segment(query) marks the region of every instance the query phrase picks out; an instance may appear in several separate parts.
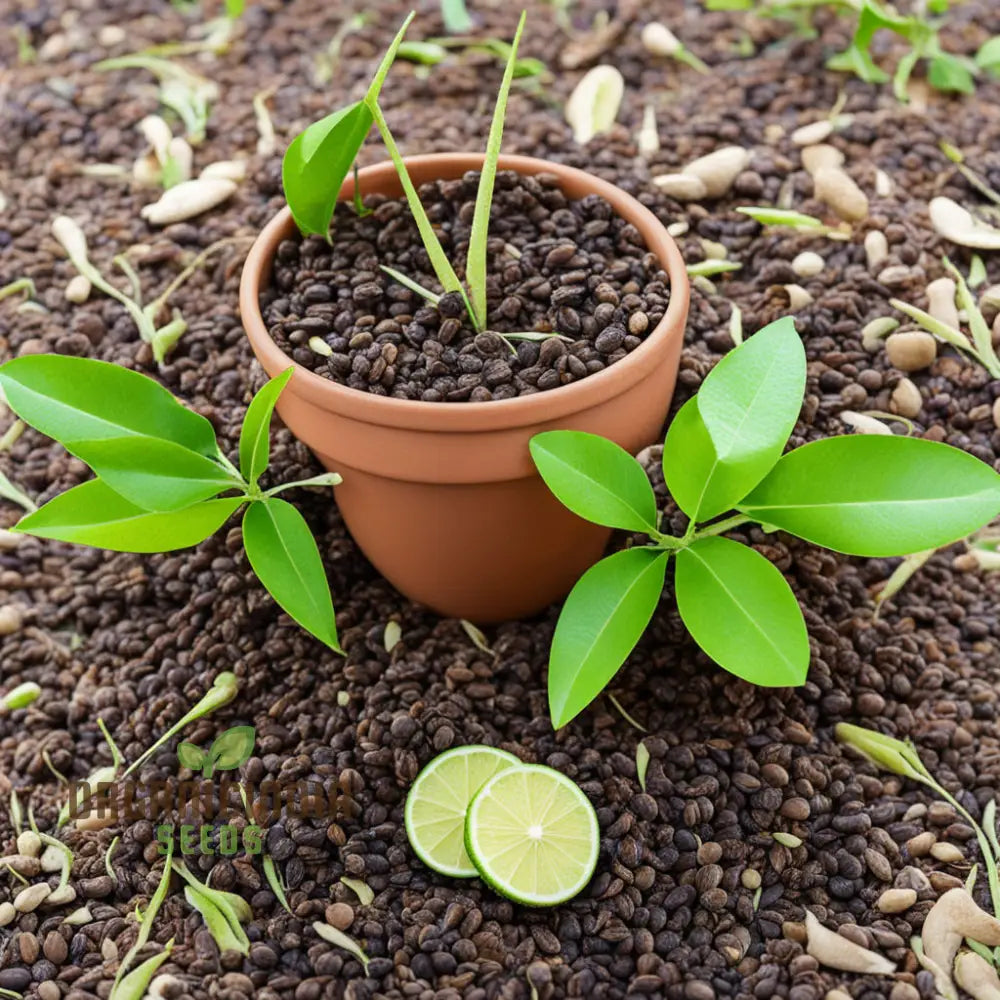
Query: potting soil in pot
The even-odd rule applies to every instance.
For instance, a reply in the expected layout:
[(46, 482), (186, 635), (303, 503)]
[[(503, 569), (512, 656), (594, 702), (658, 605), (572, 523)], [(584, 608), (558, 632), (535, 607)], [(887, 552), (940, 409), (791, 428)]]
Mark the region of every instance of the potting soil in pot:
[[(359, 216), (350, 202), (338, 205), (334, 218), (332, 247), (319, 237), (286, 239), (279, 247), (270, 286), (261, 296), (262, 314), (275, 341), (298, 363), (350, 387), (375, 394), (435, 402), (488, 401), (549, 390), (599, 372), (634, 350), (663, 317), (669, 298), (667, 277), (635, 228), (617, 215), (597, 194), (571, 201), (559, 190), (554, 175), (522, 176), (503, 170), (497, 176), (488, 248), (488, 330), (476, 333), (459, 293), (444, 295), (436, 307), (379, 269), (387, 265), (428, 289), (440, 290), (405, 200), (371, 196), (365, 201), (372, 214)], [(423, 185), (420, 197), (450, 259), (464, 261), (480, 173), (471, 171), (461, 179)], [(542, 341), (500, 337), (505, 332), (558, 333)]]

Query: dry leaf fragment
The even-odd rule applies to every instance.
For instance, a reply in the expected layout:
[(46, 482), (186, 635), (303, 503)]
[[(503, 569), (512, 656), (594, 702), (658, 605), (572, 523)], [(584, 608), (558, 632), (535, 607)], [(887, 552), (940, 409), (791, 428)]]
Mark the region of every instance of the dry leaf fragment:
[(869, 974), (886, 975), (892, 974), (896, 969), (896, 965), (885, 957), (858, 945), (839, 934), (824, 927), (811, 911), (806, 910), (807, 952), (823, 965), (843, 971)]

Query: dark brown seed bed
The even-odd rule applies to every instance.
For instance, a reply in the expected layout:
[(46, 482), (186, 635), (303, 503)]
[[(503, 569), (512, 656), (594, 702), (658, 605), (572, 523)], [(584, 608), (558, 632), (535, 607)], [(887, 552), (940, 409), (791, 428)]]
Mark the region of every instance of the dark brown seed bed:
[[(668, 303), (667, 277), (637, 231), (596, 194), (572, 201), (561, 192), (552, 173), (526, 177), (505, 170), (497, 174), (487, 252), (487, 329), (476, 333), (460, 294), (451, 291), (435, 306), (381, 270), (389, 266), (429, 290), (440, 290), (405, 199), (367, 198), (368, 215), (358, 215), (352, 204), (339, 204), (334, 218), (332, 247), (319, 237), (289, 239), (280, 243), (271, 286), (260, 296), (265, 321), (278, 344), (297, 362), (354, 389), (397, 398), (433, 402), (489, 401), (550, 390), (600, 372), (635, 349), (662, 318)], [(423, 185), (419, 194), (447, 255), (454, 261), (465, 260), (480, 173), (471, 171), (462, 178)], [(540, 341), (499, 336), (520, 331), (556, 334)]]
[[(668, 587), (645, 637), (611, 685), (617, 700), (645, 729), (634, 730), (606, 697), (556, 735), (546, 718), (546, 662), (557, 611), (488, 630), (493, 655), (476, 648), (458, 622), (442, 620), (399, 597), (356, 549), (326, 493), (288, 493), (316, 533), (333, 590), (346, 659), (326, 651), (283, 615), (252, 577), (235, 524), (193, 550), (156, 556), (116, 555), (29, 539), (0, 550), (0, 607), (16, 608), (21, 626), (0, 638), (0, 691), (31, 679), (44, 693), (30, 708), (0, 717), (0, 803), (17, 787), (49, 831), (67, 794), (51, 769), (78, 780), (112, 761), (96, 724), (99, 717), (132, 761), (201, 697), (221, 669), (238, 673), (240, 696), (183, 737), (204, 748), (227, 726), (255, 725), (256, 752), (240, 771), (246, 781), (311, 779), (350, 791), (358, 805), (334, 820), (281, 818), (265, 841), (288, 888), (289, 915), (268, 888), (259, 858), (189, 858), (190, 869), (252, 904), (249, 957), (220, 952), (174, 882), (142, 957), (174, 937), (164, 992), (172, 1000), (634, 1000), (821, 1000), (835, 987), (856, 1000), (933, 1000), (933, 979), (908, 948), (936, 897), (980, 861), (976, 899), (988, 907), (984, 870), (966, 825), (921, 788), (859, 760), (835, 742), (833, 726), (845, 720), (913, 739), (929, 768), (975, 817), (1000, 791), (1000, 575), (971, 570), (962, 544), (938, 553), (876, 617), (872, 598), (898, 561), (849, 559), (776, 534), (743, 528), (739, 534), (783, 570), (805, 612), (813, 655), (807, 683), (794, 691), (753, 688), (711, 665), (684, 632)], [(849, 43), (848, 20), (819, 14), (819, 39), (795, 38), (780, 21), (704, 11), (696, 3), (577, 0), (569, 6), (530, 1), (524, 54), (547, 60), (554, 76), (539, 93), (515, 86), (503, 149), (567, 162), (618, 183), (668, 223), (689, 225), (680, 242), (689, 263), (720, 242), (743, 269), (694, 289), (674, 413), (731, 345), (726, 326), (735, 301), (749, 333), (788, 310), (784, 284), (801, 283), (814, 299), (796, 315), (809, 360), (808, 389), (792, 445), (844, 431), (843, 410), (887, 410), (902, 373), (861, 343), (861, 329), (897, 296), (919, 305), (946, 252), (966, 271), (971, 255), (934, 235), (925, 206), (940, 193), (971, 207), (986, 204), (937, 147), (943, 137), (1000, 188), (1000, 83), (982, 78), (975, 99), (919, 94), (904, 108), (883, 88), (822, 70), (826, 56)], [(249, 174), (229, 203), (191, 221), (153, 230), (138, 213), (155, 194), (77, 173), (80, 164), (110, 161), (129, 169), (142, 147), (135, 125), (158, 106), (148, 73), (93, 71), (96, 59), (195, 36), (198, 19), (158, 0), (19, 0), (1, 5), (0, 283), (31, 276), (44, 312), (0, 301), (0, 357), (47, 351), (102, 357), (153, 375), (212, 421), (231, 456), (251, 389), (261, 382), (236, 314), (240, 251), (232, 246), (172, 298), (191, 326), (160, 368), (117, 303), (97, 295), (74, 307), (62, 295), (72, 271), (49, 232), (53, 215), (67, 212), (86, 228), (94, 261), (110, 276), (113, 256), (134, 244), (150, 248), (138, 266), (150, 301), (197, 252), (224, 237), (251, 237), (279, 210), (282, 145), (309, 121), (360, 95), (409, 5), (380, 0), (361, 29), (344, 34), (331, 83), (311, 75), (330, 40), (360, 7), (324, 0), (252, 0), (228, 53), (186, 62), (220, 86), (196, 166), (245, 155)], [(596, 805), (602, 848), (593, 883), (567, 906), (531, 912), (504, 901), (479, 883), (434, 876), (412, 856), (403, 831), (403, 798), (418, 769), (440, 751), (471, 741), (495, 744), (569, 774)], [(107, 1000), (119, 957), (135, 942), (134, 910), (153, 894), (161, 868), (153, 824), (141, 821), (116, 829), (62, 834), (74, 850), (75, 903), (19, 914), (0, 930), (0, 986), (40, 1000)], [(502, 68), (474, 52), (426, 71), (401, 61), (390, 73), (381, 102), (405, 153), (483, 149)], [(845, 243), (755, 225), (736, 206), (783, 203), (835, 222), (813, 195), (792, 130), (827, 116), (843, 90), (852, 122), (831, 137), (872, 206)], [(931, 368), (908, 375), (924, 401), (912, 433), (960, 447), (997, 466), (1000, 436), (991, 414), (1000, 384), (944, 347)], [(574, 143), (560, 109), (585, 70), (597, 62), (614, 62), (627, 82), (616, 126), (583, 148)], [(30, 430), (2, 456), (2, 471), (39, 503), (86, 478), (82, 465)], [(650, 181), (728, 143), (752, 150), (728, 197), (680, 205)], [(896, 977), (857, 976), (819, 967), (803, 946), (805, 909), (900, 964)], [(995, 2), (954, 4), (945, 44), (968, 56), (1000, 28)], [(662, 18), (713, 71), (705, 76), (644, 50), (639, 31), (650, 18)], [(276, 426), (272, 454), (275, 483), (320, 472), (307, 450)], [(482, 37), (511, 37), (517, 8), (469, 1)], [(258, 155), (252, 98), (269, 87), (278, 147)], [(367, 973), (350, 953), (318, 938), (311, 923), (325, 919), (358, 941), (371, 959)], [(654, 104), (662, 149), (643, 158), (634, 141), (647, 104)], [(918, 902), (902, 914), (881, 914), (875, 901), (890, 886), (915, 889)], [(185, 775), (171, 745), (141, 770), (147, 782)], [(886, 233), (890, 257), (870, 270), (862, 241), (871, 228)], [(655, 451), (646, 463), (673, 533), (685, 525), (666, 497)], [(798, 279), (790, 264), (805, 249), (825, 258), (821, 274)], [(936, 862), (928, 838), (961, 845), (967, 864)], [(410, 31), (414, 39), (444, 32), (430, 1)], [(38, 62), (18, 63), (15, 25), (39, 52)], [(881, 31), (874, 46), (889, 69), (901, 53)], [(15, 847), (7, 810), (0, 806), (0, 855)], [(375, 900), (365, 907), (341, 877), (364, 880)], [(638, 742), (650, 752), (644, 791), (636, 778)], [(93, 921), (77, 927), (61, 921), (85, 902)], [(1000, 283), (1000, 255), (984, 254), (989, 284)], [(876, 167), (894, 182), (891, 194), (875, 196)], [(105, 852), (116, 834), (114, 881), (105, 872)], [(21, 886), (0, 873), (0, 904)], [(389, 654), (383, 636), (391, 620), (402, 636)], [(21, 512), (4, 500), (0, 524), (10, 526)], [(374, 136), (362, 160), (386, 159)], [(778, 844), (774, 831), (799, 837), (801, 847)]]

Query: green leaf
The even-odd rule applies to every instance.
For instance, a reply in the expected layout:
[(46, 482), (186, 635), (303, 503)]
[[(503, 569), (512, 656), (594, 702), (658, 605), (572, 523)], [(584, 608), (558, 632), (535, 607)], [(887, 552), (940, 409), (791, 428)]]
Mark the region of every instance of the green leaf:
[(487, 316), (486, 289), (486, 265), (488, 228), (498, 160), (502, 141), (505, 113), (515, 66), (517, 51), (526, 18), (526, 11), (522, 11), (511, 46), (495, 107), (477, 193), (467, 252), (466, 277), (474, 316), (481, 327), (485, 327)]
[(963, 538), (1000, 513), (1000, 476), (988, 465), (958, 449), (937, 442), (900, 436), (855, 435), (833, 437), (810, 443), (787, 454), (738, 508), (750, 517), (836, 551), (868, 557), (895, 556), (938, 547)]
[(576, 431), (548, 431), (535, 435), (528, 444), (536, 467), (549, 488), (561, 503), (578, 516), (595, 523), (625, 530), (655, 533), (657, 520), (655, 495), (642, 466), (618, 444), (597, 435)]
[(440, 7), (445, 29), (448, 34), (464, 34), (470, 32), (474, 26), (466, 8), (465, 0), (441, 0)]
[(852, 73), (867, 83), (882, 83), (889, 80), (889, 75), (875, 64), (869, 52), (860, 48), (853, 42), (847, 49), (828, 58), (825, 66), (832, 70)]
[(222, 911), (216, 906), (211, 898), (188, 884), (184, 891), (188, 903), (200, 914), (220, 951), (233, 950), (247, 956), (250, 944), (249, 940), (239, 924), (233, 926)]
[(704, 537), (677, 553), (675, 588), (678, 609), (684, 623), (699, 646), (724, 669), (752, 683), (763, 686), (792, 686), (804, 682), (811, 654), (805, 624), (795, 596), (777, 568), (752, 548), (722, 537)]
[(151, 513), (126, 500), (99, 479), (81, 484), (55, 497), (37, 511), (23, 518), (16, 526), (16, 531), (36, 536), (116, 551), (143, 553), (170, 551), (195, 546), (214, 533), (237, 509), (245, 500), (240, 497), (206, 500), (183, 509), (167, 513)]
[(243, 522), (243, 535), (246, 552), (254, 572), (281, 608), (311, 634), (337, 652), (342, 653), (338, 640), (329, 586), (316, 543), (302, 515), (291, 504), (276, 498), (251, 503)]
[(921, 772), (925, 770), (911, 746), (904, 742), (870, 729), (846, 723), (838, 723), (835, 727), (835, 736), (839, 741), (854, 747), (885, 769), (902, 776), (922, 781), (923, 777)]
[(174, 512), (241, 485), (215, 461), (173, 442), (154, 437), (134, 435), (130, 437), (110, 438), (94, 440), (71, 440), (65, 443), (67, 450), (91, 466), (108, 487), (126, 500), (148, 511)]
[(139, 1000), (147, 995), (147, 988), (158, 970), (170, 956), (173, 945), (173, 938), (164, 946), (164, 950), (144, 961), (113, 986), (109, 1000)]
[(778, 459), (799, 415), (806, 381), (806, 356), (792, 318), (785, 318), (772, 323), (725, 356), (706, 378), (696, 397), (685, 404), (666, 436), (663, 458), (666, 483), (681, 509), (696, 521), (708, 520), (730, 509), (762, 480)]
[(200, 771), (204, 765), (205, 761), (204, 756), (200, 748), (194, 744), (185, 741), (178, 744), (177, 751), (178, 760), (181, 765), (195, 771)]
[(0, 384), (12, 409), (31, 426), (61, 443), (136, 435), (166, 439), (202, 455), (213, 456), (218, 452), (215, 432), (207, 419), (183, 406), (171, 393), (152, 379), (114, 364), (89, 359), (55, 355), (33, 355), (12, 360), (0, 367)]
[(327, 236), (341, 187), (373, 123), (373, 115), (364, 101), (358, 101), (327, 116), (309, 126), (292, 141), (284, 155), (282, 163), (282, 179), (287, 202), (296, 223), (304, 235), (314, 234)]
[(621, 551), (598, 562), (581, 577), (567, 598), (559, 618), (551, 646), (548, 680), (548, 699), (553, 726), (560, 729), (593, 701), (612, 678), (637, 643), (653, 614), (663, 589), (668, 553), (650, 548), (640, 547)]
[(937, 90), (943, 92), (956, 92), (970, 94), (975, 93), (975, 84), (973, 74), (963, 60), (955, 56), (943, 52), (931, 58), (928, 69), (928, 82)]
[(240, 470), (251, 486), (256, 485), (258, 478), (267, 469), (270, 453), (270, 427), (272, 415), (278, 398), (292, 376), (295, 366), (291, 366), (276, 377), (271, 379), (256, 393), (246, 412), (241, 430), (239, 445)]
[(443, 61), (448, 55), (447, 49), (437, 43), (425, 41), (404, 41), (399, 47), (397, 54), (399, 58), (425, 65), (436, 65)]
[(980, 48), (975, 57), (976, 64), (981, 68), (993, 70), (1000, 68), (1000, 36), (996, 36), (986, 41)]
[(251, 755), (254, 747), (255, 730), (253, 726), (237, 726), (227, 730), (214, 740), (208, 755), (208, 764), (212, 770), (232, 770), (237, 768), (247, 761)]

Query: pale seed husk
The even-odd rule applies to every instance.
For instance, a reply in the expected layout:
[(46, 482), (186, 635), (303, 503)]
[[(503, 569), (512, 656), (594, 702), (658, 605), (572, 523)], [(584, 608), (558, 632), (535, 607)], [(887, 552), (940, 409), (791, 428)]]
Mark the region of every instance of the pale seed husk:
[(961, 325), (955, 299), (957, 286), (955, 281), (949, 277), (941, 277), (928, 284), (926, 291), (929, 305), (927, 311), (935, 318), (956, 330), (960, 329)]
[(883, 956), (850, 941), (845, 937), (824, 927), (810, 911), (806, 910), (805, 924), (808, 938), (806, 951), (821, 964), (842, 971), (868, 974), (887, 975), (894, 973), (897, 965)]
[(220, 178), (201, 178), (181, 183), (164, 192), (158, 201), (144, 207), (140, 213), (151, 225), (166, 225), (192, 218), (226, 201), (235, 191), (237, 185), (231, 180)]
[(937, 342), (931, 334), (923, 331), (905, 331), (890, 334), (886, 341), (886, 350), (890, 363), (900, 371), (910, 372), (921, 370), (930, 366), (936, 358), (937, 350)]
[(17, 836), (16, 843), (18, 854), (31, 858), (37, 858), (41, 850), (41, 841), (39, 836), (32, 830), (24, 830)]
[(891, 888), (884, 891), (879, 897), (876, 903), (877, 908), (884, 913), (892, 914), (904, 912), (915, 904), (917, 899), (917, 892), (912, 889)]
[(746, 168), (750, 161), (750, 152), (742, 147), (734, 146), (726, 146), (691, 162), (682, 169), (683, 174), (697, 178), (702, 181), (706, 189), (706, 196), (710, 198), (719, 198), (727, 193), (738, 175)]
[(929, 207), (930, 220), (933, 227), (941, 236), (959, 245), (980, 249), (995, 250), (1000, 249), (1000, 230), (986, 224), (977, 219), (966, 209), (951, 199), (941, 196), (931, 200)]
[(856, 222), (864, 219), (868, 216), (869, 204), (867, 196), (848, 174), (838, 168), (825, 166), (818, 169), (814, 175), (815, 196), (819, 200), (823, 201), (841, 218), (849, 222)]
[(87, 301), (90, 295), (92, 288), (91, 282), (85, 275), (77, 274), (68, 282), (65, 288), (64, 295), (67, 301), (76, 304), (80, 304)]
[(664, 24), (657, 22), (650, 22), (643, 27), (640, 37), (643, 47), (652, 54), (662, 56), (673, 56), (682, 49), (682, 43)]
[(909, 378), (902, 378), (893, 390), (891, 396), (891, 407), (894, 412), (911, 419), (918, 416), (923, 406), (923, 400), (919, 389)]
[(796, 145), (804, 147), (822, 143), (834, 132), (834, 123), (828, 119), (824, 119), (801, 126), (793, 131), (790, 137), (792, 142)]
[(930, 850), (930, 855), (937, 860), (949, 864), (959, 864), (966, 860), (964, 853), (955, 845), (947, 842), (938, 842), (933, 845)]
[(608, 131), (614, 125), (624, 94), (624, 79), (615, 66), (604, 64), (590, 69), (577, 84), (565, 106), (565, 116), (572, 129), (575, 141), (582, 145), (587, 143), (595, 136)]
[(682, 173), (675, 173), (653, 177), (651, 181), (667, 195), (679, 201), (689, 201), (698, 200), (707, 196), (709, 190), (700, 178)]
[(866, 235), (864, 242), (867, 263), (870, 270), (877, 268), (886, 260), (889, 254), (888, 241), (884, 234), (877, 230), (871, 230)]
[(959, 986), (975, 1000), (1000, 1000), (1000, 978), (993, 966), (978, 954), (970, 950), (962, 950), (955, 962), (955, 979)]
[(14, 907), (18, 912), (25, 913), (34, 911), (51, 893), (50, 887), (44, 883), (40, 883), (23, 888), (14, 898), (13, 903)]
[(821, 256), (813, 251), (804, 251), (796, 256), (792, 261), (791, 266), (795, 274), (799, 277), (806, 278), (818, 276), (824, 270), (825, 262)]
[(924, 953), (942, 972), (949, 982), (955, 958), (963, 939), (967, 937), (989, 947), (1000, 945), (1000, 921), (980, 908), (964, 889), (955, 887), (942, 895), (927, 914), (922, 931)]
[(848, 410), (844, 410), (838, 415), (840, 420), (845, 424), (864, 434), (885, 435), (892, 436), (892, 430), (884, 423), (878, 419), (863, 413)]
[(17, 913), (12, 903), (5, 901), (0, 904), (0, 927), (4, 927), (9, 925), (16, 919)]
[(873, 353), (881, 349), (883, 339), (899, 327), (899, 322), (891, 317), (878, 317), (865, 325), (862, 329), (862, 345), (868, 351)]

